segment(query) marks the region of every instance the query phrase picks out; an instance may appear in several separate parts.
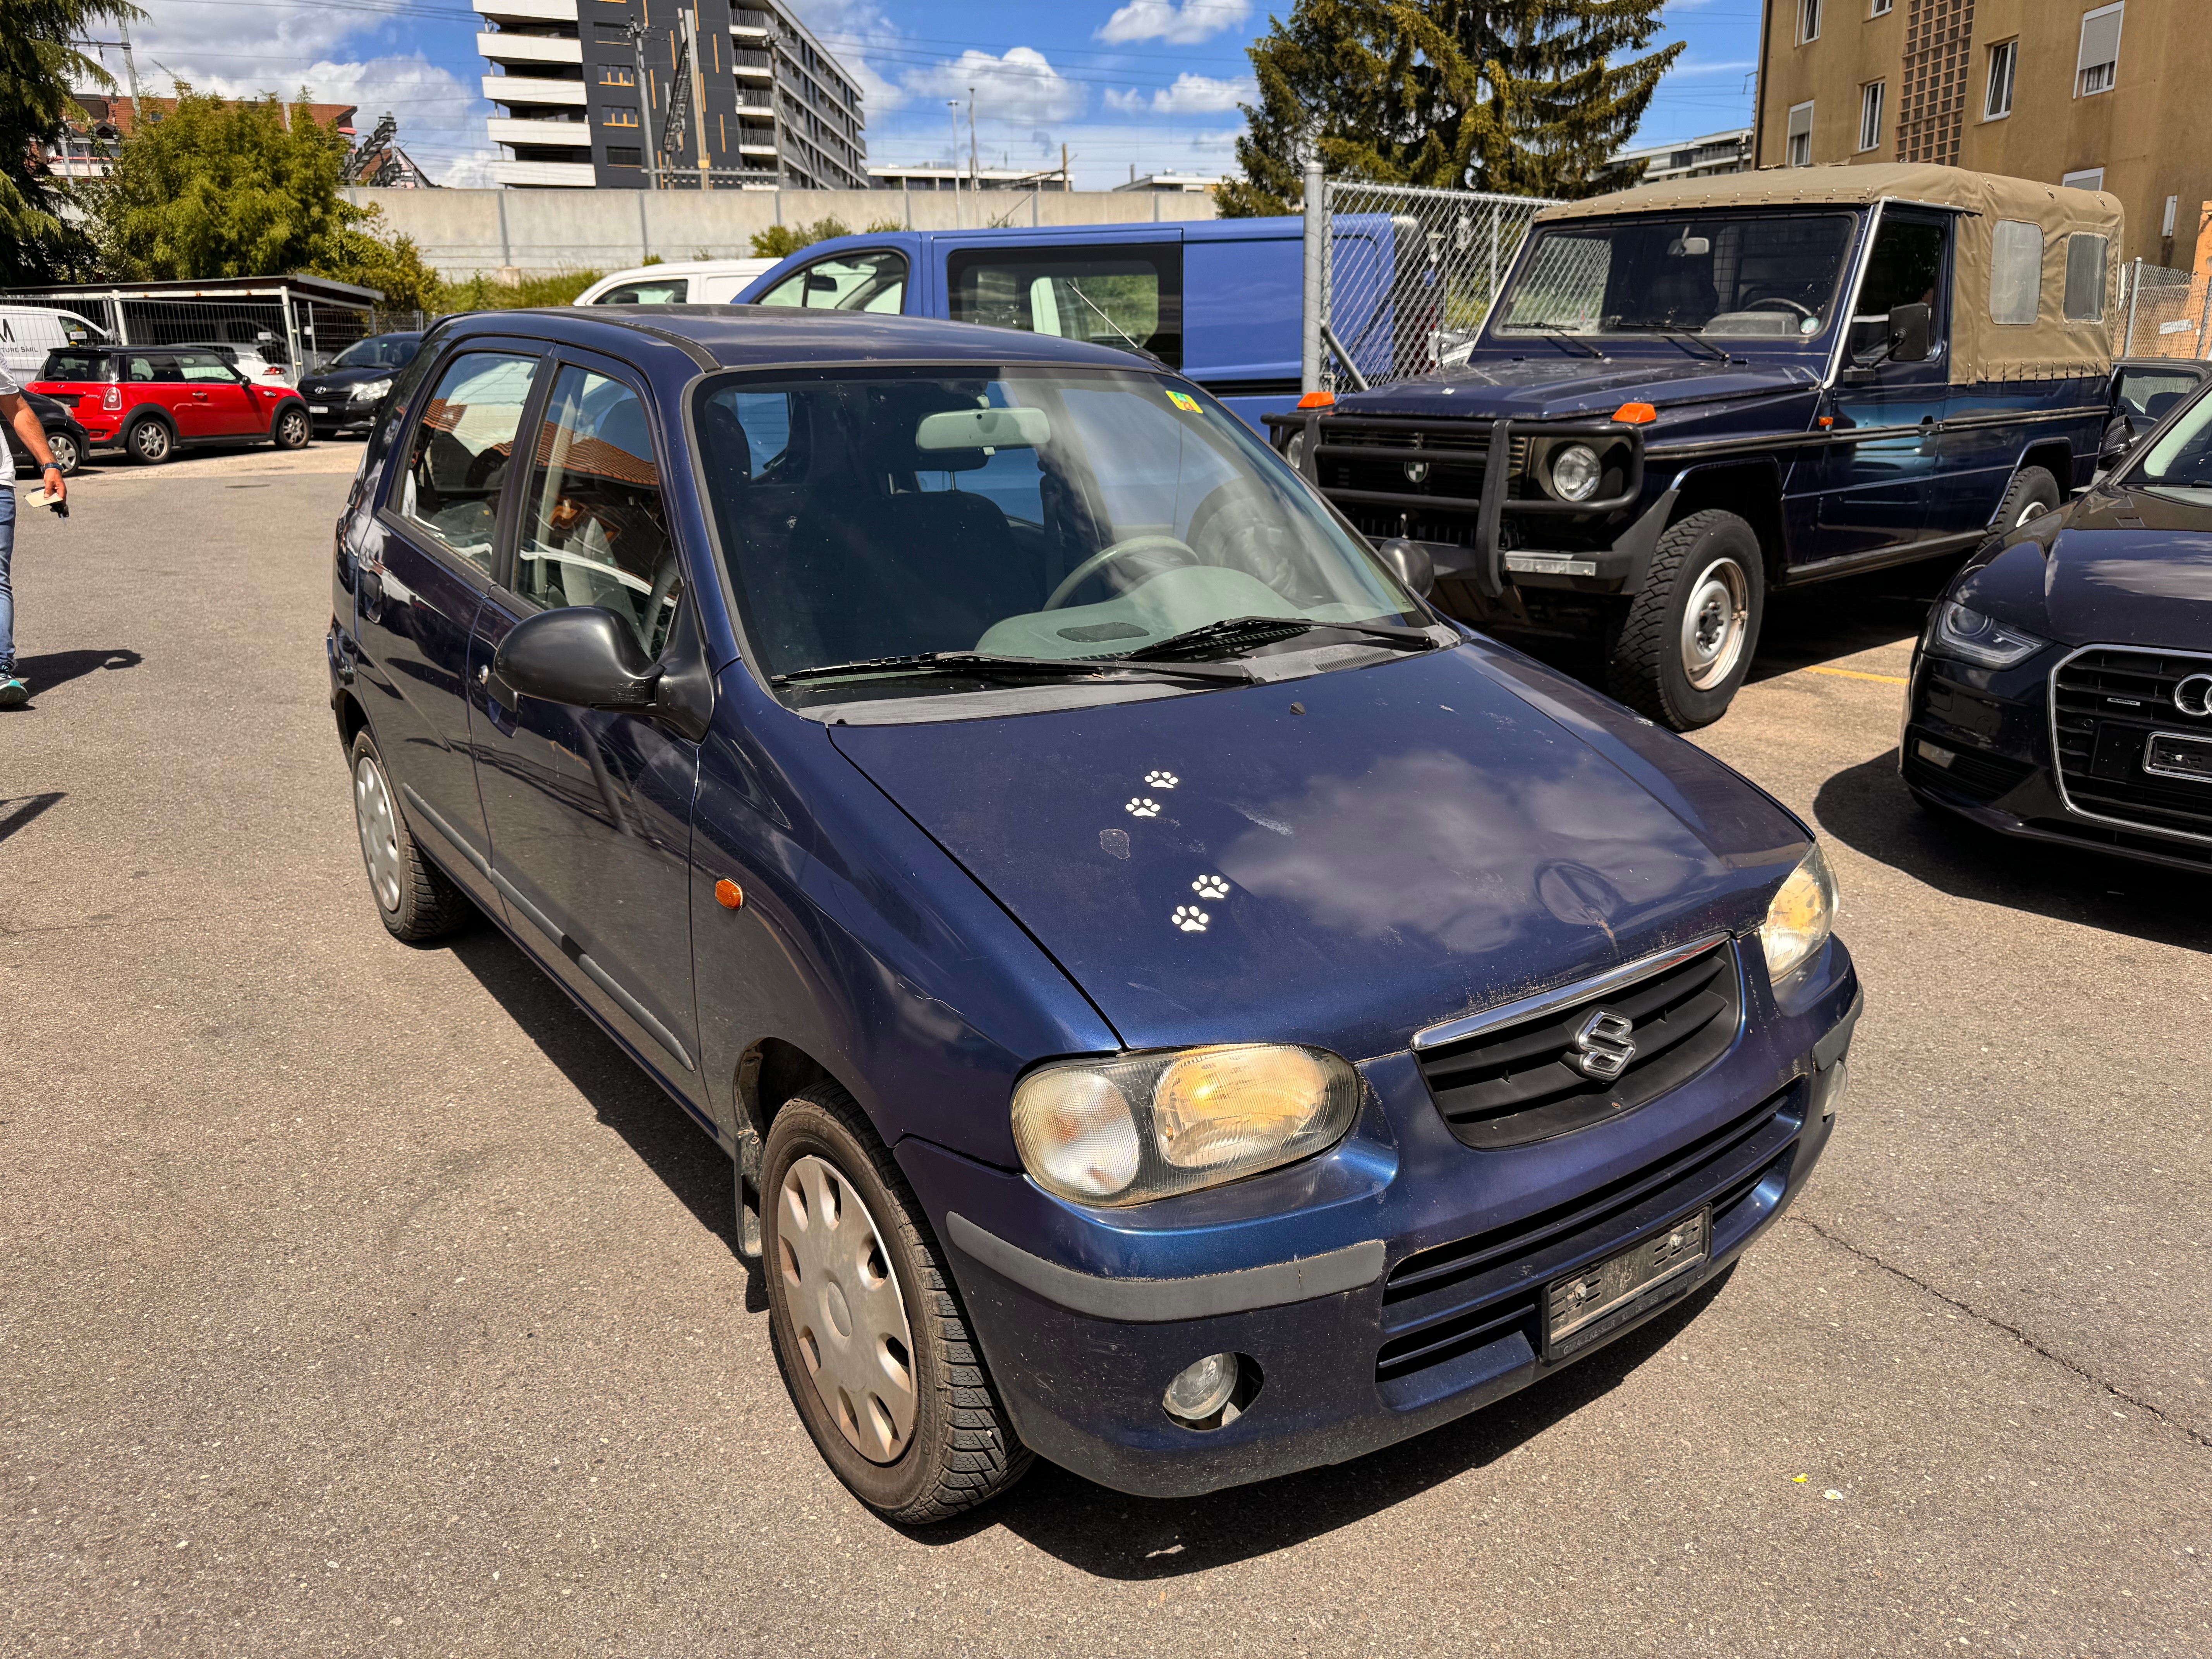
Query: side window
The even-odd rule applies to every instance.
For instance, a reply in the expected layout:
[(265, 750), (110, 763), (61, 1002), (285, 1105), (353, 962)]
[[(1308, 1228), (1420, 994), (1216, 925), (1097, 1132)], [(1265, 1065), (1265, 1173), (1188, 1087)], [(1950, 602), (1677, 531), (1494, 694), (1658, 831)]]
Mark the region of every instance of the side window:
[(439, 544), (490, 574), (493, 537), (501, 493), (538, 362), (535, 357), (489, 351), (463, 354), (447, 364), (415, 428), (405, 470), (395, 496), (395, 511)]
[(212, 352), (179, 352), (175, 360), (180, 378), (187, 381), (234, 383), (237, 377), (229, 366), (222, 357)]
[(1021, 330), (1150, 353), (1172, 367), (1181, 362), (1182, 275), (1181, 248), (1174, 244), (1047, 250), (992, 249), (953, 253), (948, 264), (952, 320)]
[(1942, 276), (1947, 230), (1942, 225), (1889, 218), (1879, 232), (1854, 310), (1850, 349), (1854, 355), (1881, 346), (1887, 338), (1889, 312), (1896, 307), (1917, 303), (1930, 305), (1932, 326), (1940, 340), (1945, 312)]
[(2118, 401), (2132, 416), (2149, 421), (2162, 418), (2175, 404), (2196, 389), (2199, 381), (2191, 374), (2130, 368), (2121, 373)]
[(780, 282), (755, 303), (764, 305), (866, 312), (895, 314), (902, 311), (908, 261), (897, 252), (880, 251), (836, 256), (815, 262)]
[(680, 592), (680, 565), (671, 539), (646, 413), (636, 394), (623, 383), (576, 365), (563, 366), (544, 413), (525, 507), (515, 587), (523, 597), (541, 606), (604, 606), (632, 623), (648, 655), (659, 655)]
[(678, 304), (686, 302), (689, 287), (688, 278), (673, 277), (644, 281), (620, 285), (600, 295), (593, 303), (599, 305)]
[(151, 383), (157, 380), (155, 359), (149, 356), (131, 355), (124, 360), (124, 380), (132, 383)]
[(147, 359), (149, 366), (145, 378), (158, 383), (173, 383), (181, 381), (184, 376), (177, 358), (171, 355), (155, 355)]
[(2029, 325), (2034, 323), (2039, 311), (2044, 238), (2040, 227), (2023, 222), (1997, 221), (1994, 228), (1989, 313), (1993, 323), (2002, 325)]
[(2103, 319), (2106, 296), (2108, 239), (2100, 235), (2077, 233), (2068, 237), (2063, 315), (2067, 320), (2096, 322)]

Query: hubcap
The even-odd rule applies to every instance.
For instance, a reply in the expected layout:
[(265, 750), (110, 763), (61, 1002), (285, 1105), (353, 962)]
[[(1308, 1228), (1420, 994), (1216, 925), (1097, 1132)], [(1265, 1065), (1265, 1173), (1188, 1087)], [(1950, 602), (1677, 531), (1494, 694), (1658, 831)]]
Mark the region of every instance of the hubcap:
[(776, 1200), (778, 1255), (795, 1346), (818, 1395), (847, 1441), (873, 1463), (888, 1464), (900, 1456), (911, 1439), (916, 1414), (911, 1334), (902, 1297), (877, 1227), (856, 1190), (834, 1166), (815, 1156), (799, 1158), (786, 1173)]
[(157, 424), (149, 423), (141, 429), (138, 443), (140, 453), (151, 458), (156, 458), (166, 453), (167, 443), (166, 432)]
[(397, 837), (398, 825), (389, 791), (380, 769), (372, 758), (365, 755), (357, 762), (356, 781), (357, 825), (367, 869), (375, 896), (385, 910), (396, 913), (401, 902), (400, 857)]
[(1692, 585), (1684, 615), (1680, 643), (1683, 664), (1690, 685), (1698, 690), (1707, 690), (1724, 681), (1737, 665), (1746, 641), (1748, 620), (1748, 580), (1741, 567), (1733, 558), (1721, 558), (1711, 563)]
[(76, 460), (76, 449), (74, 441), (65, 434), (52, 434), (48, 438), (49, 450), (58, 465), (66, 473), (74, 470)]
[(2036, 500), (2031, 500), (2023, 505), (2015, 520), (2015, 527), (2050, 510), (2044, 503)]
[(283, 423), (283, 435), (287, 443), (296, 444), (301, 441), (303, 420), (295, 410), (285, 416)]

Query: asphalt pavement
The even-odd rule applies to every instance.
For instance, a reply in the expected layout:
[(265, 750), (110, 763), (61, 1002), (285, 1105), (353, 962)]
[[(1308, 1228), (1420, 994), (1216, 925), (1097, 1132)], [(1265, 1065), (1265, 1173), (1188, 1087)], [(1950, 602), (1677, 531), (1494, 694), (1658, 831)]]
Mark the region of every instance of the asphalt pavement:
[(1571, 1371), (1482, 1414), (1358, 1462), (1190, 1502), (1133, 1500), (1042, 1465), (1006, 1498), (948, 1528), (908, 1534), (874, 1520), (828, 1474), (804, 1434), (770, 1357), (762, 1286), (732, 1247), (727, 1163), (489, 925), (428, 951), (390, 941), (368, 896), (324, 681), (331, 526), (356, 449), (322, 445), (88, 474), (67, 524), (25, 510), (15, 564), (20, 647), (35, 701), (0, 725), (0, 1653), (199, 1655), (2200, 1655), (2212, 1644), (2212, 1403), (2206, 1115), (2212, 882), (1989, 839), (1917, 811), (1893, 773), (1902, 676), (1933, 576), (1869, 578), (1777, 606), (1753, 683), (1703, 741), (1822, 829), (1869, 1000), (1839, 1129), (1802, 1201), (1722, 1285)]

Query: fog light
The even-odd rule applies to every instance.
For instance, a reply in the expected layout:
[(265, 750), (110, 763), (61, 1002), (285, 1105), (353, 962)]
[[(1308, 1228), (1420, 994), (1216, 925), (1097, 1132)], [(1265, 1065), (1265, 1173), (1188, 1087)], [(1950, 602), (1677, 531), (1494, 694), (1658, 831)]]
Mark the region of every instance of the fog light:
[(1164, 1392), (1164, 1406), (1170, 1416), (1185, 1424), (1201, 1424), (1218, 1414), (1230, 1401), (1238, 1381), (1238, 1361), (1236, 1354), (1224, 1352), (1200, 1358), (1176, 1375)]
[(1846, 1059), (1839, 1056), (1826, 1075), (1822, 1114), (1824, 1121), (1833, 1117), (1848, 1092), (1849, 1079)]

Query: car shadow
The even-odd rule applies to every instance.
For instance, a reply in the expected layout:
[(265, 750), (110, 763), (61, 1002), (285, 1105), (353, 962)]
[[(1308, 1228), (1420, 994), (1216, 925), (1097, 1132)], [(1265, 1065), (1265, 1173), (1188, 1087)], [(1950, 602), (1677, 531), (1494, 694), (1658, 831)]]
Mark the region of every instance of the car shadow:
[(12, 799), (0, 799), (0, 841), (3, 841), (27, 827), (39, 817), (66, 798), (66, 792), (55, 791)]
[(1042, 1461), (1012, 1493), (965, 1517), (908, 1534), (931, 1547), (957, 1542), (989, 1527), (1001, 1527), (1040, 1550), (1094, 1577), (1122, 1581), (1166, 1580), (1269, 1554), (1360, 1522), (1456, 1477), (1483, 1468), (1607, 1395), (1681, 1332), (1720, 1293), (1735, 1270), (1733, 1263), (1684, 1301), (1587, 1358), (1492, 1407), (1354, 1461), (1186, 1499), (1142, 1498), (1112, 1491)]
[(1924, 627), (1929, 608), (1947, 587), (1962, 558), (1948, 556), (1925, 562), (1822, 582), (1807, 588), (1775, 593), (1769, 604), (1747, 684), (1763, 681), (1852, 655), (1915, 640)]
[(15, 672), (29, 686), (34, 698), (94, 672), (130, 669), (140, 665), (143, 659), (140, 652), (120, 647), (106, 649), (84, 649), (17, 657)]
[(2114, 857), (2091, 847), (2057, 846), (2005, 837), (1950, 813), (1919, 806), (1898, 775), (1898, 751), (1894, 750), (1831, 775), (1816, 792), (1813, 810), (1822, 831), (1841, 842), (1943, 893), (2199, 951), (2212, 949), (2203, 918), (2212, 909), (2212, 878)]
[(758, 1263), (737, 1254), (732, 1163), (726, 1155), (547, 975), (489, 920), (480, 919), (447, 945), (586, 1101), (600, 1121), (616, 1132), (703, 1227), (720, 1239), (747, 1271), (746, 1310), (763, 1312), (769, 1304)]

